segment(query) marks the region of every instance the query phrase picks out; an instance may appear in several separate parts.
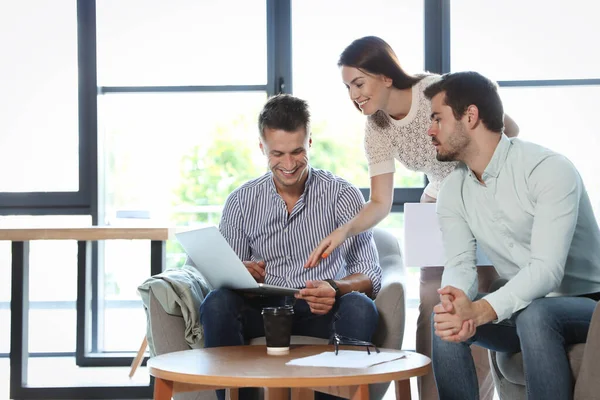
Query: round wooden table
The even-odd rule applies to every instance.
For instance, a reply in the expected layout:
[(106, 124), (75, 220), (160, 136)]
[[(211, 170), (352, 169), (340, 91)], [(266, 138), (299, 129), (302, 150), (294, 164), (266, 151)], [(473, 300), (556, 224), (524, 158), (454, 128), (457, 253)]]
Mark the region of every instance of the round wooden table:
[[(267, 355), (265, 345), (250, 345), (181, 351), (153, 357), (147, 362), (149, 373), (155, 377), (154, 400), (170, 400), (173, 393), (228, 388), (232, 399), (237, 399), (237, 387), (264, 387), (266, 399), (287, 399), (290, 387), (293, 399), (303, 400), (311, 397), (315, 390), (357, 400), (365, 400), (369, 398), (368, 384), (395, 381), (397, 399), (411, 399), (409, 378), (425, 375), (431, 371), (430, 359), (424, 355), (405, 351), (406, 357), (365, 368), (343, 368), (292, 366), (285, 365), (289, 360), (333, 351), (333, 345), (292, 345), (288, 355), (276, 356)], [(360, 350), (356, 347), (339, 347), (348, 350)], [(400, 352), (399, 350), (381, 349), (386, 352)]]

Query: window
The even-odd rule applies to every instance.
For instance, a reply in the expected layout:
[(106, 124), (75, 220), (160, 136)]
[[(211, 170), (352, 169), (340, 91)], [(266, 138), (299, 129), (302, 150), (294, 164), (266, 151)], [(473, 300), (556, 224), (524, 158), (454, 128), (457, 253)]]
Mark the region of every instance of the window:
[(99, 117), (105, 152), (106, 222), (112, 221), (120, 210), (147, 210), (152, 220), (173, 223), (171, 213), (181, 206), (209, 206), (222, 205), (229, 192), (238, 184), (264, 171), (265, 164), (258, 146), (257, 116), (266, 98), (265, 92), (228, 92), (224, 93), (166, 93), (110, 94), (101, 97)]
[[(204, 93), (148, 93), (108, 94), (101, 97), (99, 118), (102, 123), (101, 133), (105, 150), (105, 192), (106, 224), (129, 226), (143, 224), (158, 225), (218, 224), (222, 206), (229, 193), (242, 183), (263, 173), (266, 164), (258, 146), (257, 115), (267, 97), (265, 92)], [(105, 242), (103, 284), (100, 293), (105, 308), (103, 335), (103, 345), (99, 343), (99, 351), (133, 350), (138, 346), (145, 329), (145, 318), (136, 289), (149, 275), (150, 245), (141, 241)], [(167, 267), (177, 267), (185, 262), (185, 254), (176, 241), (167, 243)]]
[[(217, 224), (227, 195), (241, 183), (262, 173), (266, 167), (258, 146), (257, 115), (267, 97), (267, 3), (263, 0), (229, 2), (202, 2), (186, 0), (173, 4), (156, 1), (123, 1), (108, 0), (97, 3), (98, 86), (98, 138), (102, 153), (100, 175), (101, 186), (99, 222), (112, 225), (188, 225)], [(137, 350), (145, 329), (145, 318), (136, 289), (149, 275), (149, 247), (147, 242), (105, 242), (100, 248), (104, 260), (99, 264), (98, 335), (91, 347), (100, 352), (129, 351)], [(167, 243), (167, 267), (179, 267), (186, 257), (176, 240)], [(124, 325), (128, 327), (126, 336), (122, 335)]]
[(13, 1), (0, 3), (0, 52), (4, 61), (0, 65), (0, 117), (0, 170), (4, 171), (0, 184), (0, 192), (77, 192), (79, 188), (79, 174), (77, 36), (75, 1), (46, 1), (36, 1), (35, 6), (27, 3)]
[[(369, 177), (363, 143), (364, 135), (365, 117), (355, 109), (343, 84), (337, 62), (342, 51), (354, 40), (364, 36), (379, 36), (393, 48), (403, 67), (410, 73), (424, 72), (424, 45), (423, 0), (402, 1), (378, 0), (364, 7), (361, 3), (342, 1), (293, 0), (292, 5), (293, 76), (294, 94), (306, 100), (311, 108), (312, 118), (313, 147), (311, 151), (311, 165), (330, 170), (360, 187), (369, 187)], [(407, 322), (403, 348), (415, 348), (415, 324), (409, 324), (412, 319), (416, 320), (418, 301), (418, 271), (410, 268), (407, 272)], [(396, 188), (423, 188), (425, 182), (423, 173), (409, 171), (397, 162), (395, 181)], [(392, 231), (403, 247), (404, 213), (393, 212), (377, 226)], [(408, 200), (396, 191), (394, 204), (402, 204)], [(419, 194), (410, 201), (418, 201)], [(323, 30), (327, 30), (328, 34), (323, 36)], [(398, 23), (400, 14), (403, 22)]]
[[(73, 241), (50, 241), (41, 240), (30, 242), (29, 275), (29, 352), (34, 353), (75, 352), (77, 280), (77, 243)], [(0, 224), (3, 228), (30, 227), (58, 227), (87, 226), (91, 224), (91, 218), (87, 216), (0, 216)], [(8, 307), (10, 300), (11, 253), (10, 242), (0, 242), (0, 274), (2, 282), (0, 286), (0, 325), (4, 324), (5, 314), (7, 325), (11, 315)], [(0, 338), (0, 353), (5, 352), (3, 348), (3, 336), (7, 335), (6, 344), (10, 343), (8, 337), (10, 330), (1, 329)]]
[[(452, 14), (451, 57), (453, 70), (476, 70), (499, 82), (505, 111), (516, 121), (520, 128), (519, 138), (541, 144), (565, 155), (575, 164), (582, 176), (597, 216), (600, 211), (600, 191), (596, 182), (600, 169), (595, 150), (600, 143), (591, 120), (600, 90), (600, 56), (589, 48), (590, 39), (600, 37), (600, 29), (595, 16), (600, 10), (600, 6), (596, 3), (579, 0), (568, 2), (544, 2), (540, 0), (521, 2), (514, 0), (498, 3), (470, 1), (453, 1), (451, 10)], [(544, 9), (544, 16), (540, 17), (540, 9)]]
[(597, 17), (600, 7), (598, 3), (585, 0), (563, 1), (553, 1), (535, 0), (528, 1), (510, 0), (499, 2), (483, 2), (475, 0), (451, 1), (451, 59), (452, 71), (475, 70), (497, 81), (599, 78), (600, 60), (597, 51), (592, 51), (592, 44), (600, 35), (600, 29), (597, 23)]
[(99, 86), (215, 85), (254, 84), (266, 84), (266, 2), (262, 0), (252, 0), (231, 2), (184, 0), (166, 3), (162, 1), (132, 0), (125, 2), (118, 0), (103, 0), (97, 2), (98, 82)]
[(600, 141), (595, 124), (590, 123), (590, 119), (597, 111), (597, 100), (600, 96), (600, 85), (594, 86), (523, 87), (511, 87), (501, 88), (500, 92), (505, 104), (505, 108), (519, 125), (520, 129), (519, 137), (525, 140), (535, 142), (567, 156), (572, 161), (579, 171), (585, 184), (597, 218), (600, 217), (600, 185), (597, 184), (600, 173), (600, 163), (597, 157), (597, 150), (600, 146)]
[[(382, 0), (372, 1), (367, 8), (363, 3), (343, 1), (294, 0), (292, 4), (293, 77), (294, 94), (306, 100), (311, 108), (312, 118), (313, 148), (311, 154), (313, 166), (330, 170), (360, 187), (369, 187), (369, 179), (363, 145), (365, 118), (353, 106), (341, 79), (341, 74), (337, 64), (341, 52), (354, 40), (367, 35), (379, 36), (392, 46), (404, 68), (409, 72), (418, 73), (423, 71), (423, 0), (401, 1)], [(424, 174), (412, 172), (399, 166), (395, 175), (396, 187), (424, 187)], [(398, 15), (402, 15), (402, 24), (398, 23)], [(323, 35), (325, 29), (329, 34)]]

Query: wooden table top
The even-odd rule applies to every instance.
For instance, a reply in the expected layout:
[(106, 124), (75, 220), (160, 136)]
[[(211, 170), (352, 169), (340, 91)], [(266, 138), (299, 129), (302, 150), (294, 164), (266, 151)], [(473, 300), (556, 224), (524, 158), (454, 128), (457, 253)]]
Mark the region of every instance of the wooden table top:
[(0, 240), (20, 241), (41, 240), (76, 240), (85, 241), (108, 240), (152, 240), (165, 241), (173, 238), (177, 229), (162, 227), (157, 228), (149, 227), (124, 227), (102, 226), (92, 226), (94, 227), (42, 228), (16, 228), (0, 229)]
[[(190, 350), (165, 354), (151, 358), (147, 365), (151, 375), (165, 380), (191, 384), (242, 387), (246, 385), (276, 388), (281, 387), (302, 387), (359, 385), (394, 381), (427, 374), (431, 369), (429, 358), (418, 353), (406, 352), (404, 358), (375, 365), (368, 368), (341, 368), (294, 366), (286, 366), (285, 363), (293, 359), (314, 355), (327, 351), (333, 351), (333, 345), (292, 345), (288, 355), (275, 356), (267, 355), (265, 345), (249, 345)], [(401, 352), (398, 350), (380, 349), (387, 352)], [(346, 347), (343, 349), (356, 350), (356, 347)]]

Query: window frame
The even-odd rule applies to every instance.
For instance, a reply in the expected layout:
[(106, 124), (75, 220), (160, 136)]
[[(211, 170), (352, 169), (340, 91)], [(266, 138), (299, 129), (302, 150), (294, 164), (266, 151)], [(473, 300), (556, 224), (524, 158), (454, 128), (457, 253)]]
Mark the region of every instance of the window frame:
[(95, 41), (91, 40), (89, 33), (91, 29), (95, 29), (94, 21), (89, 18), (89, 9), (85, 1), (77, 0), (77, 58), (79, 74), (78, 87), (78, 149), (79, 153), (78, 168), (79, 175), (78, 179), (79, 187), (77, 192), (0, 192), (0, 215), (94, 215), (96, 208), (97, 177), (98, 159), (96, 127), (96, 99), (93, 95), (96, 91), (96, 58)]

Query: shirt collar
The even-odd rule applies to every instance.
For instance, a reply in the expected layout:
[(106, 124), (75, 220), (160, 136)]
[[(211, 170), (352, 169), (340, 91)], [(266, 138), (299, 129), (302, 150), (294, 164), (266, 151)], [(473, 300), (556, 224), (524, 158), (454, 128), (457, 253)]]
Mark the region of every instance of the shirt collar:
[(509, 152), (511, 147), (511, 142), (509, 138), (503, 133), (491, 159), (484, 171), (482, 178), (485, 181), (487, 177), (492, 177), (497, 178), (500, 172), (506, 161)]
[[(302, 197), (306, 196), (306, 194), (310, 185), (312, 184), (313, 180), (313, 169), (310, 165), (308, 168), (308, 175), (307, 180), (306, 180)], [(269, 171), (270, 177), (269, 181), (268, 179), (270, 191), (274, 194), (278, 196), (280, 196), (275, 185), (272, 171)]]

